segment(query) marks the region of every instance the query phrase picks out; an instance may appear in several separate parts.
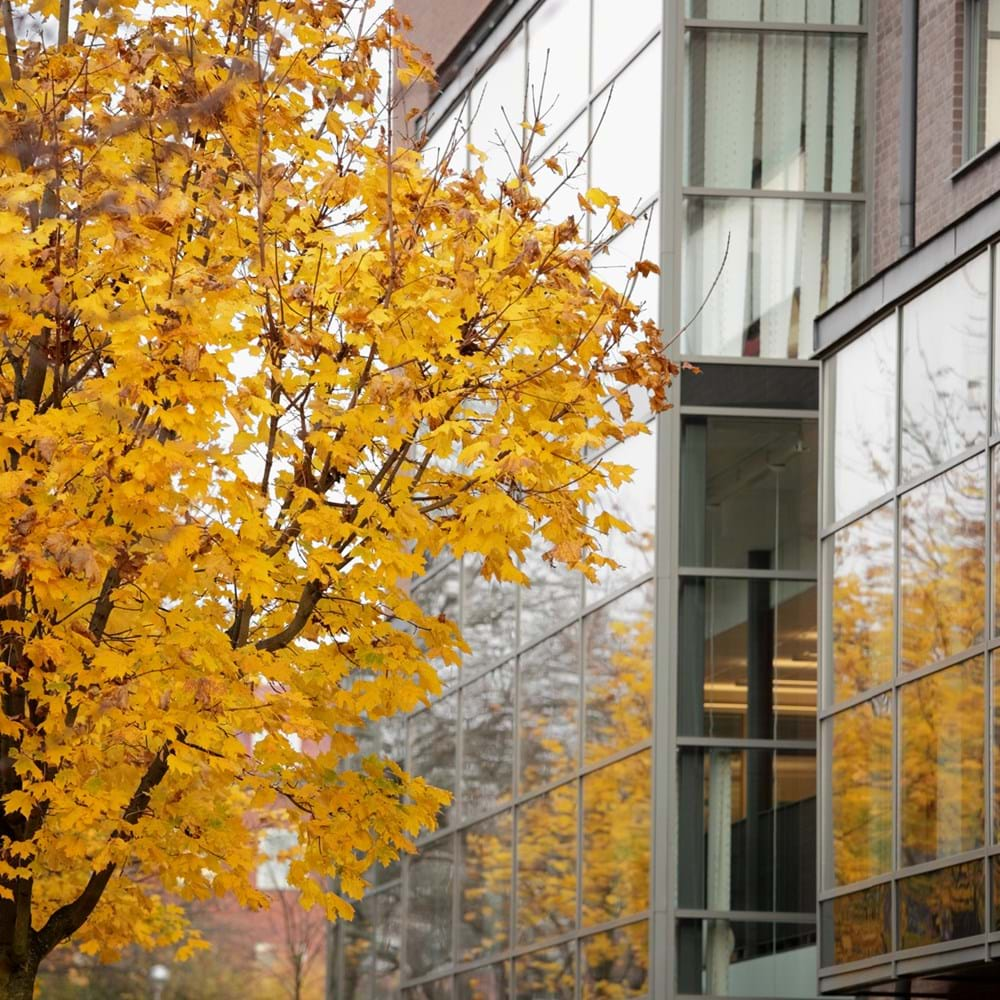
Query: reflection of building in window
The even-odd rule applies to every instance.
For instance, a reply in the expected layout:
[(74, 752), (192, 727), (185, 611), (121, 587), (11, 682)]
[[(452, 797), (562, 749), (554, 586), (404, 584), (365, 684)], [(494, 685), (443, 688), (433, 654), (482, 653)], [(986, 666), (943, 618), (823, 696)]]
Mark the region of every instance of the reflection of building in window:
[(288, 878), (291, 854), (297, 846), (297, 836), (295, 831), (276, 827), (267, 827), (260, 833), (260, 850), (266, 859), (257, 867), (256, 886), (260, 891), (283, 891), (291, 888)]

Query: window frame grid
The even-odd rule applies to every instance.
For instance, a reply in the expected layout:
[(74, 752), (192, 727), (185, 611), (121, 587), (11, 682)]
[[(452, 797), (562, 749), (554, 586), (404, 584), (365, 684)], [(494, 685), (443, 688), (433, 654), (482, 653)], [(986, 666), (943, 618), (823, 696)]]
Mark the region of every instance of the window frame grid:
[[(994, 470), (1000, 460), (1000, 429), (993, 431), (999, 376), (995, 369), (998, 328), (997, 269), (1000, 265), (1000, 243), (994, 235), (919, 283), (887, 309), (881, 309), (865, 320), (856, 334), (844, 339), (827, 358), (827, 365), (845, 346), (864, 335), (893, 313), (896, 320), (895, 470), (893, 488), (836, 522), (827, 521), (832, 511), (833, 461), (824, 460), (819, 541), (822, 561), (820, 652), (822, 701), (818, 713), (821, 764), (818, 775), (824, 812), (830, 810), (832, 787), (827, 739), (834, 718), (878, 697), (890, 696), (893, 711), (891, 801), (892, 870), (861, 881), (835, 886), (832, 876), (832, 824), (820, 824), (817, 906), (820, 932), (824, 929), (823, 904), (883, 885), (890, 886), (890, 948), (883, 953), (848, 962), (824, 964), (822, 948), (819, 954), (820, 987), (825, 990), (847, 985), (849, 975), (879, 968), (894, 979), (913, 973), (915, 961), (966, 951), (989, 960), (992, 945), (1000, 942), (1000, 929), (991, 929), (999, 914), (991, 861), (1000, 857), (1000, 838), (994, 828), (996, 792), (994, 714), (997, 709), (995, 688), (1000, 681), (1000, 634), (996, 634), (995, 564), (1000, 555), (996, 526)], [(902, 421), (903, 309), (934, 285), (958, 271), (985, 252), (988, 256), (988, 288), (985, 429), (980, 441), (916, 477), (901, 481)], [(983, 659), (983, 846), (903, 867), (900, 828), (902, 786), (901, 691), (911, 684), (979, 657)], [(901, 565), (902, 497), (978, 457), (983, 457), (984, 575), (983, 638), (967, 648), (912, 671), (901, 672), (902, 642), (901, 601)], [(892, 675), (889, 679), (841, 702), (831, 702), (829, 605), (832, 595), (832, 538), (840, 531), (888, 504), (893, 505), (894, 545), (892, 574), (894, 623)], [(930, 874), (977, 861), (982, 867), (983, 933), (902, 949), (899, 924), (900, 882), (915, 875)], [(834, 433), (833, 399), (824, 410), (828, 435)], [(922, 971), (933, 971), (941, 966), (933, 961)], [(824, 377), (820, 391), (829, 389)], [(862, 975), (856, 983), (870, 981)]]

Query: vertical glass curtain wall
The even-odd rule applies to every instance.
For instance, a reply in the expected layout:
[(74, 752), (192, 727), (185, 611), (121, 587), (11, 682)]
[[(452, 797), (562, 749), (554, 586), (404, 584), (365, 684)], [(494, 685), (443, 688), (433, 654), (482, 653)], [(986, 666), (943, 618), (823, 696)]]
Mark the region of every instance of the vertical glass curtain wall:
[[(817, 415), (685, 406), (681, 413), (679, 590), (677, 686), (677, 862), (676, 987), (680, 995), (807, 997), (815, 994), (815, 863), (816, 817), (815, 721), (817, 677), (816, 605)], [(764, 373), (747, 366), (744, 381)]]
[[(472, 652), (432, 706), (376, 728), (368, 752), (406, 753), (399, 762), (455, 795), (436, 832), (420, 841), (418, 854), (387, 870), (377, 870), (354, 923), (340, 925), (333, 994), (343, 1000), (437, 1000), (528, 1000), (535, 997), (640, 998), (649, 996), (655, 508), (657, 453), (654, 421), (649, 433), (609, 449), (606, 459), (636, 469), (632, 483), (597, 503), (634, 527), (632, 535), (608, 538), (604, 551), (624, 567), (592, 584), (548, 567), (538, 551), (529, 552), (524, 569), (534, 583), (529, 591), (485, 581), (470, 559), (437, 566), (413, 587), (420, 605), (457, 621)], [(621, 291), (632, 283), (626, 274), (636, 260), (659, 256), (655, 206), (659, 188), (661, 0), (634, 0), (625, 19), (614, 0), (544, 0), (501, 44), (450, 117), (436, 124), (431, 147), (459, 134), (464, 167), (483, 167), (490, 184), (512, 174), (523, 121), (535, 102), (542, 106), (547, 135), (535, 138), (533, 168), (551, 220), (583, 216), (576, 197), (594, 185), (618, 196), (639, 221), (610, 240), (593, 262), (596, 274)], [(658, 315), (658, 278), (651, 274), (629, 292), (654, 320)], [(566, 173), (557, 176), (541, 163), (554, 156)]]
[(1000, 677), (997, 626), (996, 501), (1000, 463), (995, 340), (996, 246), (983, 250), (876, 322), (824, 362), (828, 443), (824, 510), (823, 685), (824, 832), (821, 855), (822, 977), (876, 966), (900, 973), (920, 955), (924, 972), (934, 963), (926, 955), (966, 947), (979, 954), (1000, 928), (996, 880), (990, 905), (989, 879), (998, 866), (1000, 803), (996, 790), (1000, 721), (994, 692)]
[(681, 342), (684, 354), (702, 356), (808, 357), (812, 350), (812, 319), (857, 286), (864, 270), (865, 128), (865, 13), (863, 0), (686, 0), (684, 139), (683, 168), (684, 249), (681, 304), (682, 323), (690, 323)]
[[(372, 871), (373, 887), (360, 904), (355, 922), (341, 925), (336, 995), (353, 1000), (390, 997), (465, 998), (575, 996), (578, 980), (581, 997), (645, 997), (649, 944), (653, 577), (648, 547), (654, 528), (653, 492), (642, 477), (655, 467), (656, 435), (648, 434), (630, 444), (631, 453), (618, 458), (640, 469), (635, 485), (621, 495), (613, 512), (635, 525), (634, 553), (620, 553), (625, 568), (597, 587), (551, 570), (528, 591), (484, 581), (474, 561), (449, 562), (414, 586), (415, 601), (453, 616), (477, 652), (430, 707), (371, 729), (364, 751), (396, 756), (404, 766), (454, 793), (453, 804), (441, 813), (441, 830), (421, 841), (417, 854), (390, 868)], [(542, 564), (534, 552), (528, 566)]]

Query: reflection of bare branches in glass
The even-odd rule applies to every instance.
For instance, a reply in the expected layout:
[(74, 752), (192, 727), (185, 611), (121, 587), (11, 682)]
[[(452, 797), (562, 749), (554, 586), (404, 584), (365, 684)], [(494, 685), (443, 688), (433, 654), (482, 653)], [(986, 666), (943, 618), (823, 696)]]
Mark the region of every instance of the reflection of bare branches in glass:
[(901, 481), (906, 481), (945, 462), (985, 438), (987, 427), (989, 277), (988, 254), (982, 254), (917, 297), (903, 308), (901, 428)]
[(900, 590), (903, 670), (914, 670), (961, 652), (983, 638), (985, 611), (985, 499), (986, 471), (984, 458), (979, 455), (911, 491), (902, 498), (900, 540)]
[(895, 521), (893, 504), (888, 504), (837, 532), (833, 541), (832, 604), (832, 654), (831, 665), (833, 702), (841, 702), (889, 679), (893, 671), (893, 558)]

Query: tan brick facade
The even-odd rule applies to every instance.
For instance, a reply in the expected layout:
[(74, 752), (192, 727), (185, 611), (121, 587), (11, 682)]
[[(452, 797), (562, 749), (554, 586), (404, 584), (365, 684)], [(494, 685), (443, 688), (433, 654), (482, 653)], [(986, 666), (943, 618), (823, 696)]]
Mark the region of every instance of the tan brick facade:
[[(920, 5), (918, 67), (918, 109), (916, 187), (916, 241), (918, 245), (1000, 189), (1000, 152), (988, 156), (956, 178), (951, 177), (962, 165), (964, 0), (924, 0)], [(875, 47), (872, 69), (875, 76), (872, 213), (873, 233), (872, 274), (880, 271), (899, 257), (899, 156), (901, 64), (901, 5), (912, 0), (880, 0), (871, 4)]]

